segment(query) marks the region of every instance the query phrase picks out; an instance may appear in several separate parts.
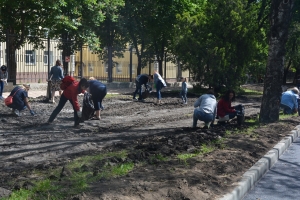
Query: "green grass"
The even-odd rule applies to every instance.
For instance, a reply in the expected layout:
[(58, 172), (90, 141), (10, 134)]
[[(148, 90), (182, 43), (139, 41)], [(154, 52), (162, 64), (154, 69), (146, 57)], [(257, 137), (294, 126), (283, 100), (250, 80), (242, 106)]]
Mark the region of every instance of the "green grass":
[(156, 161), (166, 161), (169, 159), (165, 157), (160, 154), (158, 154), (150, 157), (149, 158), (150, 164), (152, 164)]
[(113, 94), (107, 93), (109, 94), (106, 94), (105, 98), (112, 98), (122, 96), (119, 94)]
[(279, 120), (281, 120), (289, 118), (293, 116), (298, 116), (298, 113), (291, 114), (291, 115), (284, 114), (283, 115), (282, 110), (279, 115)]
[(232, 134), (233, 133), (229, 130), (225, 130), (225, 135), (227, 136)]
[[(71, 196), (84, 192), (88, 189), (89, 184), (102, 178), (111, 178), (125, 175), (134, 168), (134, 163), (129, 162), (125, 163), (111, 165), (109, 164), (105, 164), (101, 167), (96, 166), (97, 162), (106, 159), (113, 157), (118, 158), (127, 158), (127, 151), (121, 151), (119, 152), (112, 152), (100, 155), (86, 156), (78, 158), (69, 163), (65, 166), (65, 170), (67, 170), (71, 173), (67, 176), (63, 177), (58, 180), (48, 180), (49, 174), (59, 177), (62, 170), (62, 168), (46, 171), (34, 171), (38, 176), (42, 180), (31, 181), (35, 185), (31, 190), (22, 189), (17, 191), (13, 191), (10, 197), (5, 198), (1, 198), (1, 200), (11, 200), (44, 199), (64, 199)], [(91, 167), (89, 170), (83, 170), (83, 166)], [(95, 173), (93, 169), (98, 169), (98, 173)]]
[(216, 149), (215, 144), (217, 143), (214, 143), (215, 142), (216, 142), (215, 140), (213, 143), (209, 144), (208, 145), (206, 144), (202, 144), (201, 148), (198, 150), (194, 152), (196, 153), (189, 153), (179, 154), (178, 153), (177, 158), (182, 161), (186, 164), (187, 164), (187, 160), (191, 158), (196, 157), (200, 155), (203, 155), (211, 152), (215, 150)]
[(241, 88), (237, 93), (240, 95), (263, 95), (263, 92), (261, 91), (252, 90), (248, 89)]

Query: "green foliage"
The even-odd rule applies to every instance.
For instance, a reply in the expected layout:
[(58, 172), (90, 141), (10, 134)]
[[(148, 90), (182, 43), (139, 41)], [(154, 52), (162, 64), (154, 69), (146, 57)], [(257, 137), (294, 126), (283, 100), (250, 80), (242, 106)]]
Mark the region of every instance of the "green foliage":
[[(178, 25), (179, 32), (177, 41), (174, 45), (174, 50), (178, 56), (183, 65), (184, 69), (190, 69), (196, 80), (202, 84), (216, 87), (224, 85), (228, 88), (233, 88), (239, 85), (245, 81), (245, 73), (248, 73), (248, 67), (255, 59), (259, 51), (266, 52), (266, 43), (260, 41), (256, 38), (261, 38), (261, 34), (265, 33), (262, 28), (257, 31), (257, 26), (258, 10), (260, 2), (250, 4), (245, 0), (232, 1), (217, 0), (208, 2), (204, 1), (198, 4), (197, 13), (192, 12), (193, 10), (188, 11), (179, 17), (181, 21)], [(262, 73), (260, 69), (258, 73)]]

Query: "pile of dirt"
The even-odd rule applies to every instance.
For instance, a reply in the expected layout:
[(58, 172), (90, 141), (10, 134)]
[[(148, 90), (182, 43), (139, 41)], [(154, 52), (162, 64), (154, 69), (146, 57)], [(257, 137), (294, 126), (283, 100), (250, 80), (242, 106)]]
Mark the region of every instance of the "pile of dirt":
[[(193, 104), (198, 97), (194, 95), (188, 95), (188, 105), (182, 104), (177, 92), (163, 92), (163, 105), (155, 105), (155, 94), (151, 94), (145, 103), (139, 102), (133, 102), (131, 94), (117, 95), (113, 97), (104, 99), (103, 103), (105, 108), (101, 113), (102, 121), (89, 120), (80, 128), (73, 128), (73, 112), (71, 106), (68, 102), (53, 124), (47, 124), (46, 122), (56, 105), (46, 103), (44, 97), (31, 99), (31, 103), (37, 115), (32, 117), (28, 111), (23, 112), (22, 117), (14, 117), (10, 110), (0, 103), (1, 112), (0, 117), (0, 150), (1, 154), (0, 167), (1, 178), (0, 183), (0, 195), (5, 196), (15, 189), (28, 188), (37, 177), (32, 177), (31, 172), (35, 170), (62, 169), (64, 165), (72, 160), (85, 155), (95, 155), (103, 153), (124, 150), (128, 152), (127, 158), (123, 160), (112, 157), (105, 161), (114, 164), (133, 162), (135, 166), (134, 170), (125, 176), (104, 180), (100, 180), (90, 185), (87, 192), (69, 198), (72, 199), (216, 199), (233, 189), (233, 184), (239, 180), (244, 172), (248, 169), (300, 122), (299, 117), (292, 117), (276, 123), (255, 126), (255, 121), (259, 112), (261, 97), (241, 96), (237, 98), (236, 105), (242, 103), (245, 107), (247, 122), (239, 127), (234, 120), (225, 126), (217, 125), (210, 129), (202, 129), (203, 124), (199, 121), (198, 128), (191, 128), (192, 122)], [(181, 154), (198, 156), (185, 160), (179, 159)], [(211, 152), (205, 152), (205, 147), (209, 148), (211, 145), (217, 148)], [(101, 163), (86, 170), (96, 171)]]

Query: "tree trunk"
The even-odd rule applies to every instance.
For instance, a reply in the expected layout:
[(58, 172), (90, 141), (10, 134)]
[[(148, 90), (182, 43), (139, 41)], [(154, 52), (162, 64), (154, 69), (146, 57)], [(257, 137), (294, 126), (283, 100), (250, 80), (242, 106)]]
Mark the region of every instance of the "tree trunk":
[(138, 62), (137, 71), (137, 75), (140, 75), (141, 74), (142, 62), (142, 56), (141, 55), (137, 55), (138, 57)]
[(6, 47), (8, 50), (7, 54), (8, 58), (8, 77), (9, 75), (8, 80), (9, 82), (13, 82), (13, 85), (16, 85), (17, 67), (16, 61), (15, 57), (16, 47), (14, 43), (14, 38), (9, 35), (7, 36), (8, 38), (8, 47)]
[(176, 81), (180, 82), (181, 80), (182, 75), (182, 71), (179, 59), (177, 59), (177, 80)]
[(286, 68), (284, 68), (283, 82), (282, 83), (284, 86), (286, 83), (287, 75), (289, 71), (292, 61), (292, 59), (289, 59), (289, 61)]
[(279, 113), (280, 99), (282, 91), (281, 86), (283, 78), (284, 68), (284, 64), (285, 46), (288, 36), (288, 30), (291, 19), (292, 8), (295, 0), (272, 0), (271, 9), (271, 15), (270, 19), (271, 23), (268, 55), (267, 66), (264, 84), (264, 88), (262, 101), (260, 113), (260, 122), (273, 122), (279, 120)]

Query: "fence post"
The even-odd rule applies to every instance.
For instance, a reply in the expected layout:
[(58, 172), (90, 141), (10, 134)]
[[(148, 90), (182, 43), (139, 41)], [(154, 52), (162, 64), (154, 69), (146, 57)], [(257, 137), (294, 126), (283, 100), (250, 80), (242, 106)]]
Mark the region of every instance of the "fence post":
[(167, 79), (166, 67), (167, 59), (167, 53), (165, 53), (164, 58), (165, 58), (164, 61), (164, 72), (165, 78), (165, 82), (168, 82), (166, 81)]
[(83, 48), (81, 44), (80, 53), (80, 73), (78, 75), (81, 77), (79, 78), (83, 78)]
[(110, 45), (108, 48), (108, 82), (112, 82), (113, 81), (112, 78), (112, 48)]
[[(9, 51), (10, 53), (9, 48), (9, 29), (7, 29), (6, 32), (6, 61), (7, 69), (8, 71), (11, 72), (10, 67), (10, 60)], [(8, 80), (11, 81), (11, 73), (10, 73), (9, 74)]]
[(151, 67), (151, 60), (149, 60), (149, 75), (152, 74)]
[(132, 82), (132, 46), (130, 46), (130, 71), (129, 69), (130, 73), (130, 82)]
[(48, 53), (47, 51), (48, 63), (48, 72), (47, 77), (48, 75), (47, 88), (48, 92), (47, 93), (48, 95), (47, 97), (50, 101), (51, 97), (51, 92), (52, 92), (50, 88), (50, 82), (49, 80), (50, 76), (49, 78), (50, 72), (50, 41), (49, 32), (48, 34), (47, 41), (47, 45)]

